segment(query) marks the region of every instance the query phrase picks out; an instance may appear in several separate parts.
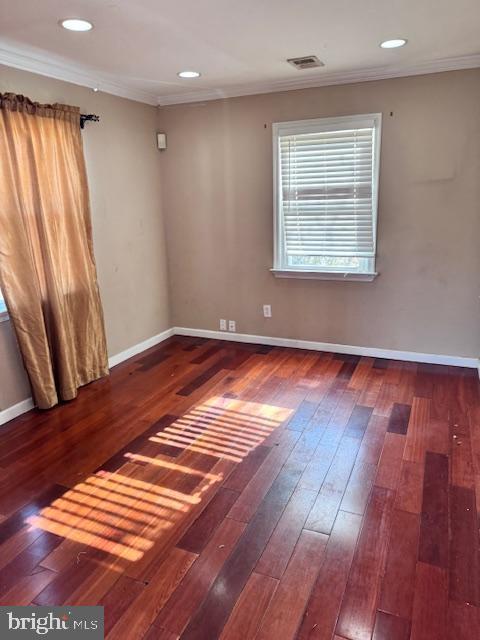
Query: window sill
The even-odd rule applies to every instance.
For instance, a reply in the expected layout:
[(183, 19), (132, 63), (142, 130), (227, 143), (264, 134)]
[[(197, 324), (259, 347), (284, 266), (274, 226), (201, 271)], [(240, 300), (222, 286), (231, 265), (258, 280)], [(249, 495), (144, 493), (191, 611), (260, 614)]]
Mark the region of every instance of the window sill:
[(0, 323), (5, 322), (10, 320), (9, 316), (7, 312), (1, 312), (0, 315)]
[(322, 271), (294, 270), (282, 269), (270, 269), (274, 276), (278, 278), (315, 279), (326, 280), (349, 281), (356, 281), (371, 282), (379, 275), (377, 272), (369, 273), (334, 272)]

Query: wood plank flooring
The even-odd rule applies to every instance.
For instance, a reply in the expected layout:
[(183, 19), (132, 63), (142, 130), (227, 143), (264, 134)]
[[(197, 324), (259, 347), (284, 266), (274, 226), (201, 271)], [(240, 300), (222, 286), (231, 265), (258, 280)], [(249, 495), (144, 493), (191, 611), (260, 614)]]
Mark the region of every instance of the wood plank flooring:
[(112, 369), (111, 376), (83, 388), (78, 399), (47, 412), (31, 411), (0, 429), (0, 604), (99, 604), (105, 607), (106, 637), (110, 640), (294, 640), (470, 640), (480, 637), (480, 401), (477, 374), (474, 370), (182, 337), (175, 337)]

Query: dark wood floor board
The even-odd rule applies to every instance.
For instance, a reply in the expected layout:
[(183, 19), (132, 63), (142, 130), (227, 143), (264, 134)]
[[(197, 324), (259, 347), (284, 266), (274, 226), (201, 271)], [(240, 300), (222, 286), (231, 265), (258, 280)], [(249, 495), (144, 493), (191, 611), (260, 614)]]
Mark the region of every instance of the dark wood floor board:
[(411, 408), (409, 405), (398, 403), (394, 403), (392, 409), (389, 421), (388, 428), (388, 432), (397, 433), (397, 434), (406, 435), (411, 412)]
[(385, 435), (384, 444), (378, 465), (377, 474), (374, 483), (378, 486), (394, 490), (397, 489), (401, 474), (402, 461), (405, 445), (405, 436), (396, 433), (389, 432)]
[(213, 378), (219, 375), (223, 370), (231, 368), (231, 356), (224, 356), (214, 363), (207, 369), (196, 377), (190, 382), (177, 391), (177, 394), (183, 396), (189, 396)]
[(298, 640), (330, 640), (334, 631), (346, 586), (350, 568), (362, 521), (361, 516), (340, 511), (335, 522), (332, 532), (326, 547), (324, 561), (322, 565), (308, 602), (298, 635)]
[(285, 407), (295, 411), (305, 399), (308, 392), (308, 390), (302, 385), (297, 384), (298, 380), (295, 376), (283, 379), (272, 394), (269, 394), (267, 401), (272, 404)]
[[(476, 498), (476, 505), (477, 515), (480, 514), (480, 430), (478, 426), (480, 423), (480, 406), (475, 408), (470, 409), (467, 417), (467, 421), (469, 428), (471, 447), (472, 461), (474, 473), (475, 490)], [(480, 525), (480, 518), (479, 520), (479, 527)]]
[(427, 452), (425, 458), (425, 466), (422, 505), (419, 551), (419, 561), (444, 568), (448, 567), (448, 487), (449, 467), (448, 457), (437, 453)]
[(447, 615), (448, 609), (447, 586), (447, 575), (445, 570), (435, 566), (417, 562), (415, 589), (410, 640), (447, 640)]
[(61, 605), (67, 602), (72, 593), (82, 586), (83, 584), (91, 575), (95, 571), (97, 564), (89, 559), (85, 559), (81, 557), (72, 561), (60, 574), (56, 574), (54, 579), (33, 599), (34, 604), (41, 606), (46, 606)]
[(44, 554), (48, 553), (48, 549), (52, 547), (42, 541), (43, 534), (22, 551), (0, 570), (0, 598), (3, 600), (7, 594), (13, 590), (21, 583), (22, 589), (27, 588), (29, 582), (37, 573), (41, 573), (43, 569), (39, 564)]
[(16, 558), (17, 555), (23, 551), (42, 534), (42, 530), (33, 528), (26, 524), (22, 529), (7, 539), (0, 547), (0, 570)]
[[(342, 386), (331, 391), (320, 405), (315, 417), (319, 426), (324, 426), (325, 428), (320, 442), (324, 445), (338, 445), (343, 436), (350, 418), (358, 400), (358, 391), (344, 391)], [(321, 420), (317, 419), (320, 415)]]
[(223, 520), (238, 497), (238, 492), (221, 487), (208, 505), (190, 527), (177, 544), (178, 547), (194, 553), (200, 554), (203, 550), (217, 527)]
[(403, 365), (402, 361), (394, 360), (389, 360), (387, 366), (385, 370), (384, 383), (393, 385), (397, 386), (400, 382)]
[(48, 569), (39, 568), (30, 575), (24, 576), (19, 576), (17, 580), (10, 590), (5, 593), (0, 599), (0, 606), (12, 605), (13, 602), (16, 606), (28, 606), (42, 590), (51, 582), (55, 579), (56, 574)]
[(309, 369), (317, 362), (318, 357), (317, 353), (302, 349), (285, 349), (288, 353), (289, 357), (281, 368), (278, 373), (282, 377), (294, 381), (294, 386), (297, 386), (298, 381), (304, 377)]
[(462, 487), (452, 486), (450, 490), (450, 545), (449, 568), (449, 597), (453, 600), (463, 603), (468, 603), (480, 607), (480, 569), (478, 520), (476, 516), (475, 494), (473, 490)]
[(145, 551), (142, 557), (138, 561), (129, 564), (124, 573), (138, 579), (149, 580), (158, 570), (158, 565), (172, 546), (181, 538), (201, 512), (206, 508), (220, 486), (222, 476), (228, 476), (232, 469), (234, 464), (227, 460), (220, 459), (205, 476), (195, 490), (195, 494), (201, 496), (201, 500), (192, 505), (189, 509), (183, 512), (182, 516), (175, 520), (174, 525), (164, 531), (155, 544)]
[(399, 481), (397, 487), (395, 504), (396, 508), (411, 513), (420, 514), (422, 509), (423, 484), (424, 472), (424, 467), (423, 463), (412, 462), (404, 460), (402, 462)]
[(430, 417), (430, 408), (431, 400), (424, 398), (419, 398), (415, 397), (412, 403), (412, 407), (410, 417), (404, 453), (404, 459), (410, 461), (423, 463), (426, 450), (428, 446), (428, 425)]
[(393, 615), (378, 610), (376, 617), (375, 625), (372, 640), (409, 640), (410, 636), (410, 623), (409, 621)]
[(295, 636), (303, 615), (310, 593), (323, 561), (323, 553), (329, 537), (310, 531), (304, 531), (301, 535), (293, 555), (266, 611), (257, 636), (258, 640), (276, 640), (281, 637), (285, 640), (292, 640)]
[(385, 435), (387, 431), (388, 419), (382, 416), (372, 415), (365, 432), (358, 455), (358, 460), (365, 463), (369, 463), (376, 466), (378, 464), (383, 447)]
[(452, 375), (448, 368), (449, 367), (442, 367), (442, 372), (436, 375), (435, 376), (431, 401), (431, 417), (435, 419), (443, 420), (451, 418), (450, 408), (454, 402), (455, 390), (455, 382), (454, 384), (455, 375)]
[[(350, 388), (358, 391), (362, 391), (366, 384), (369, 377), (372, 366), (375, 366), (375, 362), (373, 358), (367, 357), (362, 357), (356, 367), (348, 383), (348, 388)], [(388, 363), (388, 359), (383, 362)]]
[(106, 637), (110, 639), (122, 638), (122, 640), (136, 640), (143, 637), (162, 608), (195, 561), (197, 556), (186, 551), (174, 548), (161, 567), (149, 583), (138, 595), (119, 618)]
[(293, 492), (301, 474), (298, 470), (287, 469), (279, 474), (251, 520), (233, 552), (228, 558), (208, 593), (201, 607), (191, 619), (181, 638), (213, 638), (218, 637), (235, 604), (264, 549)]
[(356, 438), (362, 439), (366, 429), (372, 413), (372, 407), (362, 406), (361, 404), (357, 404), (354, 408), (345, 428), (345, 435)]
[[(426, 436), (427, 440), (427, 449), (437, 453), (441, 453), (446, 455), (450, 454), (451, 448), (450, 424), (447, 418), (437, 419), (430, 417), (428, 423)], [(430, 403), (430, 409), (432, 412), (432, 403)]]
[(220, 636), (220, 640), (254, 640), (261, 622), (269, 605), (278, 584), (278, 580), (265, 575), (252, 573), (241, 594)]
[(299, 431), (303, 431), (307, 425), (313, 417), (318, 407), (317, 403), (313, 402), (309, 402), (308, 400), (303, 400), (300, 404), (298, 408), (292, 415), (290, 419), (287, 424), (287, 428), (292, 430)]
[(32, 411), (3, 426), (0, 436), (0, 604), (104, 604), (108, 640), (178, 640), (179, 633), (186, 639), (313, 638), (329, 640), (469, 640), (479, 636), (480, 387), (475, 370), (176, 336), (113, 368), (111, 375), (84, 387), (74, 402), (64, 403), (48, 412)]
[(343, 363), (339, 371), (337, 378), (343, 382), (346, 386), (348, 384), (355, 370), (357, 365), (357, 361), (342, 360)]
[(447, 640), (470, 640), (480, 637), (480, 608), (469, 604), (456, 602), (449, 599), (448, 606), (447, 629)]
[(412, 611), (415, 583), (415, 575), (418, 553), (420, 519), (418, 515), (395, 509), (392, 514), (391, 531), (390, 535), (385, 569), (377, 608), (382, 611), (404, 619), (410, 622)]
[[(245, 373), (232, 384), (232, 391), (247, 401), (264, 402), (268, 402), (270, 398), (274, 396), (283, 379), (277, 375), (277, 373), (289, 356), (288, 351), (280, 348), (276, 348), (269, 354), (267, 358), (262, 357), (257, 366), (254, 366), (247, 375)], [(255, 363), (255, 355), (242, 367)], [(247, 380), (249, 384), (245, 384)]]
[(356, 366), (360, 361), (361, 357), (361, 356), (354, 354), (344, 353), (340, 353), (336, 352), (338, 353), (333, 353), (333, 358), (341, 361), (345, 363), (350, 363)]
[(322, 430), (309, 430), (307, 427), (301, 434), (293, 449), (288, 459), (290, 461), (294, 461), (307, 464), (311, 461), (320, 442), (323, 432)]
[(288, 457), (300, 435), (298, 432), (290, 431), (285, 431), (282, 435), (282, 441), (281, 445), (273, 449), (265, 459), (255, 474), (245, 488), (229, 512), (229, 516), (241, 521), (247, 522), (252, 518), (265, 495), (280, 472), (281, 467)]
[(381, 387), (372, 414), (385, 417), (390, 417), (391, 414), (398, 398), (398, 389), (397, 385), (385, 382), (385, 376), (384, 381)]
[(241, 493), (265, 459), (270, 451), (270, 448), (263, 445), (259, 445), (248, 454), (242, 462), (238, 464), (229, 477), (222, 485), (226, 488)]
[(66, 487), (59, 485), (54, 485), (36, 497), (12, 515), (0, 523), (0, 544), (2, 544), (25, 527), (25, 521), (30, 517), (36, 514), (53, 500), (62, 495), (66, 491)]
[(362, 515), (364, 515), (372, 487), (374, 483), (377, 470), (376, 466), (372, 464), (359, 461), (354, 467), (351, 474), (340, 506), (341, 510)]
[(433, 395), (433, 390), (435, 382), (432, 373), (431, 365), (420, 363), (417, 366), (417, 373), (415, 383), (414, 393), (416, 397), (420, 397), (432, 399)]
[[(71, 591), (66, 600), (69, 605), (82, 606), (100, 602), (118, 582), (119, 576), (126, 577), (122, 575), (122, 566), (118, 563), (112, 563), (107, 556), (106, 560), (101, 560), (95, 563), (91, 572), (88, 573), (83, 581)], [(82, 561), (82, 555), (77, 555), (78, 562)], [(84, 557), (88, 557), (88, 553)]]
[(165, 360), (171, 357), (172, 353), (172, 348), (175, 345), (170, 345), (164, 348), (160, 347), (156, 349), (156, 351), (148, 355), (142, 357), (137, 360), (138, 366), (138, 371), (147, 371), (152, 368), (156, 366)]
[(356, 438), (345, 436), (342, 440), (323, 483), (319, 493), (307, 519), (305, 526), (307, 529), (329, 534), (332, 528), (351, 474), (359, 447), (360, 441)]
[(204, 362), (213, 356), (217, 355), (224, 347), (222, 343), (214, 343), (202, 352), (203, 353), (196, 354), (194, 358), (190, 362), (193, 364), (200, 364)]
[[(335, 393), (330, 394), (330, 391), (334, 391), (334, 387), (339, 389), (339, 393), (346, 388), (346, 383), (338, 384), (337, 376), (338, 376), (343, 364), (340, 360), (336, 360), (332, 358), (332, 354), (328, 354), (329, 357), (323, 370), (321, 380), (312, 386), (308, 392), (306, 398), (312, 402), (322, 402), (328, 397), (331, 402), (335, 403)], [(316, 419), (321, 421), (322, 419), (321, 415), (317, 415)]]
[(266, 547), (255, 568), (255, 572), (280, 579), (284, 572), (299, 538), (305, 522), (317, 495), (316, 491), (301, 488), (297, 488), (294, 492), (281, 517)]
[(166, 414), (149, 426), (141, 433), (134, 438), (107, 460), (97, 467), (96, 471), (104, 470), (113, 472), (118, 470), (126, 462), (125, 453), (138, 453), (142, 451), (142, 447), (148, 442), (148, 438), (155, 435), (163, 430), (177, 420), (178, 416), (170, 414)]
[(99, 600), (98, 604), (104, 607), (104, 634), (107, 636), (118, 620), (125, 612), (145, 588), (146, 586), (144, 582), (135, 580), (127, 576), (121, 575), (106, 594)]
[(310, 367), (305, 372), (303, 377), (304, 381), (311, 389), (321, 385), (325, 380), (326, 372), (333, 358), (333, 354), (326, 352), (316, 352), (315, 357)]
[(223, 522), (213, 536), (209, 543), (180, 584), (173, 593), (154, 621), (154, 624), (180, 635), (201, 604), (222, 567), (234, 548), (238, 540), (244, 531), (246, 525), (227, 518)]
[(388, 359), (382, 358), (375, 358), (373, 361), (373, 367), (379, 369), (387, 369), (390, 361)]
[(391, 525), (391, 521), (394, 493), (389, 490), (378, 487), (373, 488), (351, 569), (335, 632), (352, 640), (369, 640), (372, 634), (375, 618), (377, 599), (385, 564), (387, 548)]
[[(462, 434), (459, 429), (452, 428), (450, 461), (451, 463), (451, 484), (473, 490), (475, 487), (475, 473), (472, 439), (470, 434), (471, 430), (468, 426)], [(478, 425), (472, 430), (474, 431), (480, 428)]]
[(170, 633), (170, 632), (155, 625), (152, 625), (144, 636), (143, 635), (143, 640), (178, 640), (178, 636), (175, 634)]
[(418, 363), (408, 362), (402, 362), (401, 365), (400, 375), (398, 383), (398, 391), (397, 402), (411, 405), (413, 401), (415, 388), (415, 384), (417, 372)]
[(311, 459), (307, 464), (299, 482), (299, 486), (305, 489), (309, 489), (315, 491), (319, 491), (335, 456), (338, 446), (337, 444), (319, 444), (316, 449)]
[(385, 371), (377, 368), (372, 368), (360, 395), (359, 400), (359, 404), (363, 406), (374, 408), (379, 396), (384, 379)]

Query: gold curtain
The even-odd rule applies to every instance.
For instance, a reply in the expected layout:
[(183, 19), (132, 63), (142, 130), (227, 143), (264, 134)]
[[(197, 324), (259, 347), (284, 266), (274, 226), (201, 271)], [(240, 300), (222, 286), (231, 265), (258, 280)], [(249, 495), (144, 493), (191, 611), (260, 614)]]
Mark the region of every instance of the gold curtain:
[(37, 406), (44, 409), (53, 406), (60, 400), (73, 400), (79, 387), (108, 373), (108, 364), (102, 308), (99, 295), (93, 251), (88, 188), (80, 128), (80, 113), (78, 108), (58, 104), (42, 105), (13, 94), (0, 94), (0, 283), (11, 321), (14, 327)]

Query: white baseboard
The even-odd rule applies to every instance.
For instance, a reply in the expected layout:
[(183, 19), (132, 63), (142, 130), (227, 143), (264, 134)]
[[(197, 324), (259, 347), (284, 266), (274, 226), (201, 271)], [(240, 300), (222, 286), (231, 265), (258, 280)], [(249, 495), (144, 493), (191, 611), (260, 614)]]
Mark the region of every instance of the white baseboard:
[(278, 346), (355, 355), (406, 361), (457, 366), (472, 368), (479, 368), (479, 362), (478, 358), (438, 354), (431, 354), (385, 349), (311, 341), (236, 333), (180, 327), (174, 327), (172, 332), (176, 335), (182, 335), (240, 342), (256, 343), (265, 345)]
[[(478, 359), (468, 357), (437, 354), (430, 354), (338, 344), (264, 336), (180, 327), (173, 327), (162, 332), (123, 351), (109, 358), (109, 367), (111, 368), (132, 357), (162, 342), (173, 335), (178, 335), (216, 339), (221, 340), (260, 344), (330, 352), (417, 362), (458, 366), (478, 369), (480, 376), (480, 364)], [(28, 398), (12, 406), (0, 411), (0, 425), (4, 424), (18, 416), (32, 409), (34, 405), (32, 398)]]
[[(132, 357), (160, 343), (173, 335), (173, 327), (133, 346), (109, 358), (108, 363), (111, 368)], [(0, 426), (24, 413), (30, 410), (35, 406), (32, 398), (28, 398), (0, 412)]]
[(109, 367), (111, 368), (132, 357), (160, 343), (175, 334), (173, 328), (170, 328), (127, 349), (109, 358)]
[(24, 413), (32, 409), (34, 405), (32, 398), (28, 398), (16, 404), (1, 411), (0, 412), (0, 425), (2, 425)]

